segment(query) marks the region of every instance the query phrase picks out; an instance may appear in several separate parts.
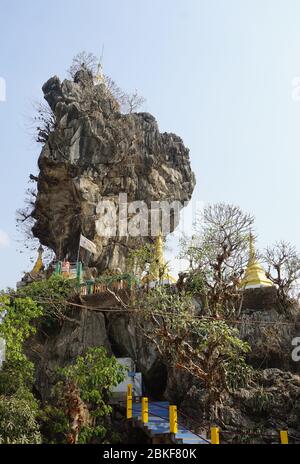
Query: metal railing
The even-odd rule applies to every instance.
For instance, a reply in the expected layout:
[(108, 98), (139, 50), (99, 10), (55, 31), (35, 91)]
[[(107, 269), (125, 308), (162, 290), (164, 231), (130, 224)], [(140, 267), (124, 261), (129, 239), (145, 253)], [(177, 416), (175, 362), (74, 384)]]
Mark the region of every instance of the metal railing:
[[(180, 427), (192, 433), (207, 443), (212, 444), (220, 444), (221, 440), (220, 437), (227, 435), (235, 436), (239, 435), (244, 437), (247, 436), (251, 436), (259, 438), (267, 438), (278, 439), (279, 444), (289, 444), (289, 439), (288, 430), (281, 430), (275, 434), (269, 434), (257, 433), (249, 431), (221, 431), (219, 427), (213, 426), (210, 429), (210, 440), (209, 440), (195, 432), (191, 431), (181, 424)], [(140, 399), (141, 401), (141, 422), (146, 425), (149, 421), (149, 416), (160, 417), (165, 421), (167, 417), (165, 417), (149, 412), (149, 401), (147, 397), (133, 397), (131, 384), (129, 384), (127, 389), (126, 410), (126, 419), (133, 419), (133, 400)], [(194, 422), (197, 422), (195, 420), (185, 415), (178, 413), (176, 405), (169, 405), (169, 407), (158, 405), (160, 408), (169, 410), (168, 420), (169, 422), (169, 434), (176, 434), (178, 431), (178, 416), (180, 415)]]

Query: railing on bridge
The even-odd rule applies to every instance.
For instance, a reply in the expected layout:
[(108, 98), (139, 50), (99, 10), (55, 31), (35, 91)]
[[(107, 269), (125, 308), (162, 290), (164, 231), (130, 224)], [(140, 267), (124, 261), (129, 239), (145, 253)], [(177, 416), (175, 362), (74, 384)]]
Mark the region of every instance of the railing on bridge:
[[(277, 441), (281, 444), (289, 444), (288, 430), (280, 430), (279, 433), (273, 434), (254, 433), (250, 431), (240, 431), (240, 433), (228, 431), (221, 431), (218, 427), (214, 426), (210, 428), (210, 440), (194, 432), (189, 430), (179, 422), (179, 416), (176, 405), (171, 405), (165, 406), (159, 403), (152, 402), (146, 397), (139, 398), (133, 397), (132, 390), (132, 385), (128, 385), (126, 405), (126, 418), (130, 420), (134, 418), (137, 413), (141, 422), (146, 428), (149, 422), (149, 417), (153, 416), (157, 419), (161, 419), (164, 423), (163, 427), (157, 427), (157, 433), (168, 434), (172, 434), (176, 440), (184, 440), (184, 434), (182, 430), (186, 431), (186, 444), (189, 440), (196, 444), (204, 443), (213, 444), (220, 444), (220, 436), (232, 435), (233, 436), (239, 435), (244, 437), (246, 436), (265, 437)], [(151, 412), (151, 404), (155, 404), (160, 405), (157, 407), (167, 410), (168, 408), (168, 414), (164, 413), (159, 414)], [(139, 400), (138, 406), (135, 400)]]

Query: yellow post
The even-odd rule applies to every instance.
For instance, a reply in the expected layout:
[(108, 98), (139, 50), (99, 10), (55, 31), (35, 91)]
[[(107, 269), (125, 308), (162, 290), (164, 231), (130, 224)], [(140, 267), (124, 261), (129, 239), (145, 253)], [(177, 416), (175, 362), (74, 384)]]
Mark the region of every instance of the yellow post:
[(144, 423), (148, 423), (148, 398), (144, 397), (142, 399), (142, 422)]
[(132, 384), (128, 384), (127, 391), (127, 411), (126, 415), (127, 419), (132, 419)]
[(281, 444), (288, 444), (288, 431), (284, 430), (281, 430), (280, 433), (280, 440)]
[(211, 427), (211, 444), (220, 444), (219, 432), (219, 428), (217, 427)]
[(170, 433), (176, 434), (178, 432), (178, 428), (177, 411), (177, 406), (173, 405), (172, 405), (170, 406), (169, 407), (169, 415), (170, 429)]

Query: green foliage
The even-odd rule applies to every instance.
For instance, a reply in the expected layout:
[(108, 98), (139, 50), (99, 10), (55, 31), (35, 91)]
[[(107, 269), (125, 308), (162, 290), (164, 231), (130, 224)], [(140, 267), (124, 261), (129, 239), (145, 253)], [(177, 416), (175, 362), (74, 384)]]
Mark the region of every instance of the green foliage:
[(246, 404), (251, 411), (260, 415), (264, 413), (266, 413), (272, 409), (274, 405), (274, 397), (272, 393), (268, 392), (262, 387), (259, 387), (252, 396), (247, 399)]
[(41, 438), (38, 421), (39, 406), (33, 395), (26, 386), (20, 386), (13, 395), (9, 396), (0, 395), (0, 444), (12, 444), (41, 443)]
[(196, 272), (198, 273), (190, 274), (187, 280), (185, 288), (187, 292), (192, 294), (193, 295), (197, 294), (204, 295), (206, 294), (206, 286), (205, 279), (201, 273), (202, 272)]
[(6, 356), (0, 374), (0, 394), (5, 395), (13, 395), (19, 389), (23, 387), (30, 388), (33, 380), (33, 364), (28, 360), (23, 351), (23, 345), (26, 339), (35, 333), (36, 329), (31, 322), (42, 314), (42, 310), (40, 306), (29, 298), (11, 298), (3, 293), (0, 297), (2, 323), (0, 325), (0, 336), (5, 340), (6, 346)]
[(0, 396), (0, 444), (37, 444), (41, 443), (41, 437), (37, 420), (37, 416), (38, 406), (32, 395), (26, 392), (26, 395), (19, 393), (10, 397)]
[(0, 297), (0, 305), (2, 321), (0, 325), (0, 336), (4, 338), (6, 343), (6, 358), (7, 362), (16, 362), (24, 360), (23, 347), (23, 342), (36, 331), (35, 327), (30, 323), (42, 314), (42, 310), (40, 306), (29, 297), (23, 298), (11, 298), (3, 293)]
[(118, 282), (124, 280), (128, 282), (130, 288), (133, 284), (137, 284), (139, 283), (139, 279), (135, 276), (133, 274), (129, 273), (112, 274), (108, 273), (106, 274), (104, 273), (95, 280), (96, 283), (103, 283), (107, 285), (107, 286), (111, 286), (114, 282)]
[(30, 391), (33, 381), (33, 374), (34, 368), (32, 363), (28, 360), (23, 351), (23, 347), (25, 340), (35, 333), (36, 329), (31, 323), (42, 314), (42, 309), (38, 304), (28, 297), (22, 298), (14, 298), (2, 293), (0, 297), (1, 318), (0, 331), (0, 336), (6, 341), (6, 357), (0, 372), (0, 443), (40, 443), (41, 439), (37, 420), (38, 410), (38, 404)]
[(32, 387), (34, 376), (34, 367), (32, 362), (27, 359), (25, 355), (24, 355), (22, 360), (14, 361), (5, 361), (1, 370), (0, 371), (0, 394), (9, 396), (14, 394), (20, 389), (26, 388), (29, 389)]
[(47, 403), (44, 407), (39, 414), (39, 420), (41, 428), (41, 432), (43, 437), (43, 443), (54, 444), (63, 443), (68, 432), (69, 428), (69, 421), (66, 413), (62, 407), (57, 407), (51, 404)]
[(4, 339), (6, 343), (6, 356), (0, 374), (0, 394), (9, 395), (13, 395), (20, 387), (30, 387), (33, 380), (33, 364), (28, 360), (23, 351), (23, 345), (26, 339), (36, 332), (36, 328), (32, 325), (32, 321), (37, 318), (42, 314), (42, 310), (40, 306), (29, 298), (12, 298), (7, 295), (3, 294), (0, 297), (2, 323), (0, 325), (0, 337)]
[(152, 316), (152, 312), (165, 317), (169, 323), (182, 326), (186, 326), (186, 319), (182, 319), (176, 316), (180, 314), (187, 316), (192, 315), (193, 306), (192, 297), (189, 295), (182, 295), (169, 292), (168, 289), (163, 286), (159, 286), (150, 291), (147, 297), (144, 305), (146, 310), (143, 314), (144, 317), (151, 320)]
[(66, 367), (60, 371), (62, 380), (57, 386), (61, 394), (59, 407), (47, 405), (44, 411), (38, 411), (38, 405), (34, 400), (30, 391), (33, 381), (34, 366), (26, 357), (23, 350), (25, 340), (36, 332), (34, 320), (43, 316), (49, 319), (63, 317), (67, 309), (67, 301), (73, 289), (72, 283), (59, 277), (53, 277), (46, 281), (39, 281), (20, 289), (17, 298), (12, 291), (8, 294), (0, 294), (1, 314), (0, 335), (6, 342), (6, 359), (0, 372), (0, 393), (1, 397), (0, 412), (2, 422), (0, 422), (0, 440), (4, 443), (37, 443), (41, 440), (37, 420), (38, 416), (48, 442), (62, 442), (70, 428), (68, 413), (64, 410), (65, 406), (63, 397), (65, 386), (68, 382), (73, 382), (78, 388), (82, 402), (87, 405), (91, 419), (91, 423), (87, 422), (81, 428), (78, 442), (83, 443), (90, 442), (96, 439), (103, 441), (107, 433), (105, 418), (111, 413), (111, 408), (107, 402), (112, 387), (124, 379), (124, 369), (119, 365), (114, 357), (109, 358), (103, 348), (89, 349), (85, 355), (78, 358), (74, 365)]
[(18, 290), (18, 295), (21, 297), (25, 297), (29, 296), (32, 300), (37, 302), (43, 309), (42, 315), (51, 320), (59, 319), (63, 319), (69, 307), (67, 302), (75, 291), (75, 283), (71, 280), (65, 279), (61, 276), (57, 275), (53, 275), (48, 279), (34, 282)]
[(155, 245), (148, 243), (134, 250), (132, 250), (127, 259), (127, 265), (129, 270), (135, 275), (141, 278), (152, 273), (153, 272), (153, 268), (156, 264), (155, 259), (156, 254), (155, 253)]
[(119, 365), (114, 357), (108, 357), (104, 348), (90, 348), (84, 356), (79, 356), (74, 365), (61, 369), (60, 373), (62, 379), (56, 387), (56, 391), (60, 393), (60, 402), (56, 405), (46, 405), (44, 411), (39, 411), (37, 403), (30, 392), (33, 382), (34, 366), (26, 357), (24, 353), (24, 342), (37, 331), (35, 320), (45, 318), (52, 319), (63, 317), (67, 307), (66, 300), (74, 289), (70, 282), (59, 277), (53, 277), (46, 281), (36, 282), (19, 290), (17, 297), (13, 291), (8, 294), (1, 293), (0, 298), (1, 312), (0, 337), (6, 341), (6, 358), (0, 371), (0, 443), (39, 443), (41, 439), (38, 423), (40, 421), (46, 441), (52, 443), (62, 442), (70, 430), (70, 420), (64, 399), (65, 388), (67, 384), (74, 383), (90, 419), (81, 426), (78, 442), (82, 443), (105, 440), (108, 430), (106, 420), (111, 411), (108, 400), (112, 387), (124, 379), (124, 368)]
[(114, 386), (118, 385), (124, 378), (124, 368), (119, 364), (114, 356), (109, 357), (104, 347), (88, 348), (84, 356), (79, 356), (74, 364), (66, 367), (60, 370), (61, 375), (66, 379), (74, 382), (80, 389), (82, 401), (96, 405), (100, 408), (104, 415), (111, 411), (110, 407), (106, 405), (104, 398), (108, 396)]
[(246, 361), (243, 354), (250, 350), (250, 348), (245, 342), (246, 348), (241, 351), (242, 355), (238, 355), (238, 351), (235, 356), (231, 355), (229, 359), (224, 362), (224, 373), (226, 381), (227, 389), (231, 391), (235, 391), (239, 388), (245, 387), (248, 385), (249, 381), (253, 379), (254, 371), (252, 367), (246, 363)]
[(119, 364), (114, 356), (109, 357), (104, 347), (97, 347), (95, 348), (89, 348), (84, 356), (79, 356), (74, 364), (59, 370), (62, 380), (55, 386), (55, 393), (61, 406), (65, 402), (66, 394), (66, 390), (69, 384), (74, 384), (78, 389), (80, 398), (87, 407), (92, 420), (81, 427), (78, 443), (89, 443), (95, 440), (103, 441), (107, 433), (107, 427), (104, 419), (111, 413), (112, 409), (108, 402), (109, 397), (113, 387), (119, 384), (125, 377), (125, 368)]
[(226, 321), (200, 316), (196, 314), (191, 296), (185, 295), (171, 294), (164, 288), (158, 288), (151, 291), (144, 305), (139, 311), (141, 329), (147, 338), (153, 341), (165, 362), (173, 367), (179, 368), (200, 379), (210, 391), (213, 399), (217, 399), (223, 390), (235, 389), (249, 381), (253, 370), (245, 364), (245, 355), (250, 349), (249, 345), (240, 339), (237, 329), (229, 326)]

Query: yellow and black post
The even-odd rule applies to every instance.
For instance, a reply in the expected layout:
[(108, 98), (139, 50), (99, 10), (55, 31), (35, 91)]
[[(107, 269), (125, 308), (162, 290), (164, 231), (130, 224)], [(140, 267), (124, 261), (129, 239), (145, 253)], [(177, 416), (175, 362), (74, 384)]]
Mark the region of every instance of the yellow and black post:
[(143, 397), (142, 400), (142, 422), (144, 423), (148, 423), (148, 418), (149, 414), (148, 407), (148, 399), (147, 397)]
[(132, 394), (132, 384), (128, 384), (127, 391), (127, 411), (126, 415), (127, 419), (132, 419), (132, 405), (133, 401)]
[(281, 430), (280, 433), (280, 443), (282, 444), (286, 444), (290, 443), (288, 441), (288, 431), (286, 430)]
[(170, 433), (176, 434), (178, 431), (178, 425), (177, 410), (177, 406), (174, 405), (170, 405), (169, 408), (169, 415), (170, 429)]
[(219, 429), (218, 427), (211, 427), (211, 444), (220, 444)]

